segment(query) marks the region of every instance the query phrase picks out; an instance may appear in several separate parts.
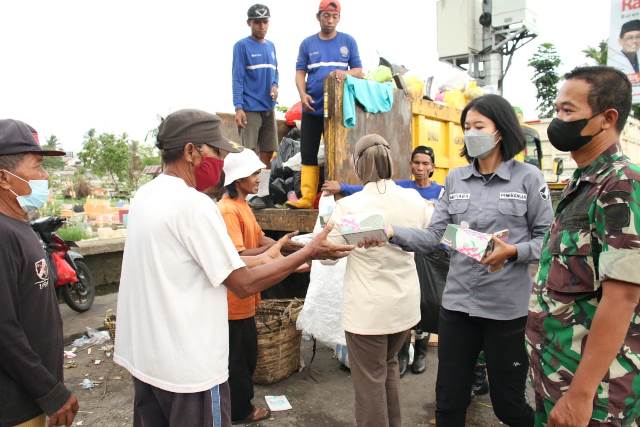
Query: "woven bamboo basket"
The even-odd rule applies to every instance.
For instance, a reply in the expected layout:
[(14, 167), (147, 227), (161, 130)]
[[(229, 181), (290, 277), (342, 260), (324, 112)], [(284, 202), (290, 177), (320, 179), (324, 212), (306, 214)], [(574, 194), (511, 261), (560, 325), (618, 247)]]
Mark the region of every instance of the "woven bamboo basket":
[(299, 314), (302, 309), (304, 301), (303, 299), (275, 299), (271, 300), (262, 300), (256, 310), (256, 319), (258, 348), (257, 365), (253, 379), (256, 384), (265, 385), (273, 384), (288, 377), (299, 369), (300, 359), (301, 331), (296, 330), (296, 322)]
[(108, 309), (105, 317), (104, 324), (105, 328), (107, 329), (109, 333), (113, 343), (115, 344), (116, 324), (116, 316), (112, 311), (111, 309)]

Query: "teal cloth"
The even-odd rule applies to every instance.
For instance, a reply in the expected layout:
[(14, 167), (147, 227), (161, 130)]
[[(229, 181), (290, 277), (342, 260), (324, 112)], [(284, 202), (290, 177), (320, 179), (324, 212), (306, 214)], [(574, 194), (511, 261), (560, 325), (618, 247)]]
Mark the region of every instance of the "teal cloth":
[(344, 84), (343, 103), (343, 125), (347, 128), (354, 128), (356, 124), (356, 110), (355, 101), (357, 100), (367, 112), (374, 113), (381, 113), (390, 111), (393, 105), (393, 85), (390, 83), (379, 83), (374, 81), (356, 78), (351, 76), (347, 76)]

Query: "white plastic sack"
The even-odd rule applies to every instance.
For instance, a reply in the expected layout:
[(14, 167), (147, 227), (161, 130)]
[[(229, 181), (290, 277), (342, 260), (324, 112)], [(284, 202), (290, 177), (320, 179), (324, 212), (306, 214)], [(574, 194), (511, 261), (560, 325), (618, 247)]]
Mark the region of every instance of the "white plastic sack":
[[(302, 153), (298, 152), (283, 163), (283, 167), (287, 167), (295, 172), (301, 172), (301, 154)], [(324, 145), (325, 144), (321, 143), (318, 153), (318, 165), (322, 167), (325, 163), (325, 154)]]
[[(342, 319), (343, 297), (343, 285), (347, 259), (343, 258), (333, 265), (324, 265), (319, 261), (313, 261), (310, 276), (310, 281), (303, 308), (297, 320), (297, 328), (301, 330), (333, 348), (338, 344), (346, 345)], [(324, 212), (331, 208), (326, 205), (335, 203), (334, 197), (321, 197), (319, 211)], [(315, 224), (314, 232), (318, 232), (320, 228), (319, 220)]]
[(295, 172), (299, 172), (301, 169), (301, 156), (300, 152), (298, 152), (283, 163), (283, 167), (286, 167), (290, 169)]

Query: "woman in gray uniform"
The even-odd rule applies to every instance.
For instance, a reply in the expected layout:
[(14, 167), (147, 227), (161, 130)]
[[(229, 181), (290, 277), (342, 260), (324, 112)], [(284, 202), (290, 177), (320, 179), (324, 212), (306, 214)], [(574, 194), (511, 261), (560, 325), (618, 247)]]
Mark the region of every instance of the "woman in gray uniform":
[[(474, 365), (481, 349), (485, 352), (490, 385), (490, 396), (497, 417), (508, 426), (533, 426), (533, 413), (525, 398), (525, 385), (528, 363), (524, 342), (524, 332), (532, 283), (527, 266), (539, 258), (543, 237), (551, 224), (552, 212), (550, 196), (542, 172), (533, 166), (513, 159), (525, 146), (524, 137), (512, 107), (504, 98), (496, 95), (485, 95), (470, 102), (461, 113), (461, 123), (465, 129), (463, 154), (471, 161), (469, 165), (451, 171), (446, 178), (445, 193), (437, 205), (430, 226), (424, 230), (390, 226), (391, 243), (399, 245), (405, 250), (424, 253), (436, 249), (448, 224), (468, 225), (471, 229), (486, 233), (509, 229), (506, 242), (494, 238), (495, 251), (480, 263), (458, 252), (453, 251), (439, 318), (439, 361), (436, 392), (437, 397), (436, 422), (439, 427), (464, 426), (466, 410), (470, 402)], [(488, 272), (488, 265), (504, 267), (498, 272)]]

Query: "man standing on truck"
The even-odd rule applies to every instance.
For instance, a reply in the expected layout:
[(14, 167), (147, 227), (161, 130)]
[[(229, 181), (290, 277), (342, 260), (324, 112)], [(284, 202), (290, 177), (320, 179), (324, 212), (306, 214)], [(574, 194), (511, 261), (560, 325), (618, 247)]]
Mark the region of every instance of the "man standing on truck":
[(569, 152), (578, 165), (557, 206), (554, 221), (544, 240), (536, 282), (530, 301), (526, 340), (536, 404), (536, 426), (635, 426), (640, 416), (640, 305), (640, 273), (636, 267), (640, 262), (640, 211), (640, 168), (620, 151), (620, 135), (631, 108), (631, 84), (623, 73), (611, 67), (579, 67), (566, 74), (556, 102), (557, 117), (550, 123), (547, 133), (551, 144), (560, 151)]
[(278, 94), (278, 73), (275, 47), (273, 43), (265, 39), (269, 25), (270, 13), (268, 6), (260, 4), (255, 4), (248, 9), (247, 16), (247, 24), (251, 29), (251, 35), (239, 41), (234, 45), (233, 54), (232, 79), (233, 99), (235, 110), (235, 120), (240, 134), (242, 145), (257, 152), (262, 162), (268, 167), (274, 152), (277, 148), (277, 130), (274, 109)]
[(296, 84), (300, 97), (303, 110), (301, 122), (301, 158), (302, 162), (301, 185), (302, 198), (295, 202), (286, 202), (289, 207), (307, 209), (312, 207), (318, 189), (320, 170), (317, 157), (321, 137), (324, 130), (324, 119), (323, 112), (324, 106), (323, 89), (324, 79), (335, 70), (337, 79), (343, 79), (345, 75), (362, 76), (362, 65), (355, 39), (349, 35), (335, 30), (340, 20), (341, 6), (338, 0), (321, 0), (316, 16), (320, 24), (321, 31), (305, 39), (300, 46), (296, 66)]

